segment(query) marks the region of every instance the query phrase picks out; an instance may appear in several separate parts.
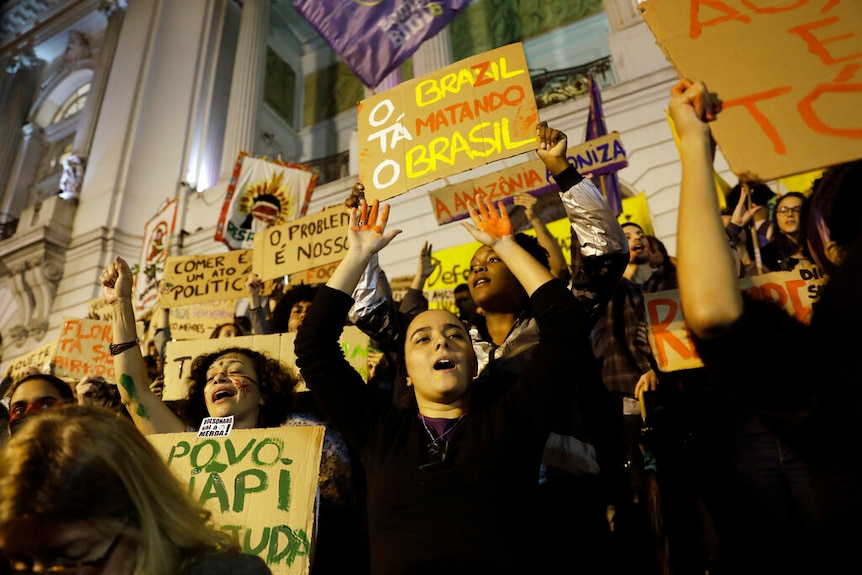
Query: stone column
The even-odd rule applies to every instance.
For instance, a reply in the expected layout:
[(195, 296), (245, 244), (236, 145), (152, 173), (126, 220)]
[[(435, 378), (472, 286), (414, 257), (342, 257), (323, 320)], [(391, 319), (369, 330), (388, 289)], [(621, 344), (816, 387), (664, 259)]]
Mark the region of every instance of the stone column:
[(0, 200), (0, 215), (6, 215), (13, 198), (8, 197), (9, 191), (8, 183), (21, 140), (23, 127), (38, 88), (39, 76), (43, 62), (31, 52), (17, 55), (6, 67), (5, 75), (1, 77), (0, 96), (4, 102), (0, 115), (0, 187), (5, 192)]
[(452, 63), (453, 57), (449, 27), (447, 26), (431, 39), (425, 41), (413, 55), (413, 60), (414, 76), (418, 77), (428, 73), (433, 72)]
[(73, 154), (85, 159), (89, 156), (95, 130), (118, 42), (127, 6), (127, 0), (103, 0), (99, 10), (107, 20), (107, 25), (105, 30), (97, 67), (94, 72), (87, 98), (87, 103), (78, 124), (73, 149)]
[(253, 152), (257, 123), (258, 109), (261, 104), (265, 67), (266, 45), (269, 21), (269, 0), (244, 0), (232, 77), (225, 132), (222, 159), (221, 180), (229, 178), (240, 151)]
[(9, 173), (8, 182), (3, 182), (6, 191), (0, 209), (0, 214), (20, 214), (31, 201), (28, 187), (31, 183), (32, 177), (36, 172), (43, 149), (44, 130), (34, 123), (26, 123), (21, 130), (21, 141), (14, 161)]

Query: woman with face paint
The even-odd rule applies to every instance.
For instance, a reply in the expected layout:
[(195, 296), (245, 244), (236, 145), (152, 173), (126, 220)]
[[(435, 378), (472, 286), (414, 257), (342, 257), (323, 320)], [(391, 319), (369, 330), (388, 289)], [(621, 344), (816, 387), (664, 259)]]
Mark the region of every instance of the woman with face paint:
[[(241, 429), (301, 425), (325, 425), (312, 414), (302, 412), (297, 400), (296, 387), (299, 381), (295, 373), (280, 362), (249, 348), (227, 345), (219, 351), (198, 356), (192, 361), (188, 399), (182, 419), (151, 390), (141, 350), (137, 343), (132, 291), (133, 274), (126, 261), (118, 257), (100, 275), (106, 300), (113, 308), (113, 342), (111, 349), (122, 400), (137, 428), (144, 434), (184, 432), (197, 429), (205, 417), (234, 417), (234, 429)], [(361, 575), (365, 560), (357, 490), (354, 484), (352, 464), (347, 445), (334, 431), (327, 427), (319, 477), (320, 497), (321, 502), (317, 538), (314, 543), (319, 554), (312, 560), (318, 574), (349, 572)], [(333, 559), (346, 562), (328, 566)], [(333, 547), (333, 552), (323, 549)]]
[(106, 300), (113, 308), (113, 343), (111, 347), (118, 384), (122, 399), (137, 428), (144, 434), (182, 432), (197, 428), (204, 418), (234, 416), (234, 429), (280, 426), (287, 415), (297, 382), (296, 375), (279, 362), (250, 349), (228, 346), (222, 350), (197, 357), (192, 364), (188, 408), (188, 421), (184, 421), (149, 389), (149, 380), (140, 347), (137, 343), (132, 293), (133, 274), (127, 262), (119, 257), (107, 266), (100, 276)]

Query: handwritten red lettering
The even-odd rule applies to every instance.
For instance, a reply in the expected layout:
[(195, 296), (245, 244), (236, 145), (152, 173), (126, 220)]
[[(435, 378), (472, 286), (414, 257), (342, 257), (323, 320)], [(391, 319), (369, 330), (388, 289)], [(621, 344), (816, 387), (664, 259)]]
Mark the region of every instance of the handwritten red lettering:
[[(690, 38), (699, 38), (704, 27), (717, 25), (726, 22), (734, 20), (747, 24), (750, 22), (750, 17), (728, 6), (723, 2), (719, 0), (692, 0), (690, 7)], [(725, 15), (701, 22), (700, 19), (700, 11), (702, 6), (714, 9), (724, 13)]]
[(474, 87), (481, 86), (492, 83), (494, 80), (494, 78), (489, 76), (486, 78), (485, 73), (488, 69), (490, 65), (489, 61), (484, 62), (472, 66), (472, 69), (477, 72), (476, 77), (473, 84)]
[[(854, 84), (825, 84), (816, 86), (812, 91), (797, 104), (797, 108), (803, 121), (814, 131), (823, 134), (842, 137), (858, 138), (862, 137), (862, 128), (838, 128), (828, 125), (817, 116), (814, 107), (814, 102), (823, 95), (830, 94), (849, 94), (862, 92), (862, 84), (856, 83)], [(858, 95), (852, 100), (857, 102)]]
[(752, 0), (742, 0), (743, 5), (744, 5), (750, 9), (755, 13), (762, 14), (775, 14), (795, 9), (804, 5), (808, 4), (809, 0), (799, 0), (794, 4), (782, 7), (765, 7), (765, 8), (757, 6)]
[[(649, 301), (647, 305), (647, 311), (651, 331), (655, 341), (655, 346), (658, 353), (657, 361), (659, 368), (666, 367), (669, 363), (666, 346), (672, 348), (684, 361), (697, 356), (693, 343), (689, 340), (684, 341), (668, 329), (673, 322), (678, 312), (679, 307), (677, 302), (671, 299), (660, 299), (656, 298)], [(659, 317), (661, 308), (667, 308), (667, 312), (663, 319)]]
[(746, 96), (726, 101), (723, 104), (724, 110), (740, 105), (744, 107), (751, 115), (763, 132), (773, 144), (775, 153), (782, 155), (786, 154), (786, 147), (782, 139), (774, 126), (766, 116), (758, 108), (756, 104), (760, 101), (777, 97), (790, 92), (791, 86), (785, 86)]
[(825, 47), (826, 44), (848, 39), (852, 38), (856, 35), (850, 32), (821, 40), (815, 37), (810, 31), (832, 25), (839, 22), (839, 17), (835, 16), (818, 21), (805, 24), (789, 29), (788, 32), (798, 35), (806, 44), (810, 52), (820, 58), (824, 64), (830, 65), (855, 59), (862, 56), (862, 52), (835, 58)]

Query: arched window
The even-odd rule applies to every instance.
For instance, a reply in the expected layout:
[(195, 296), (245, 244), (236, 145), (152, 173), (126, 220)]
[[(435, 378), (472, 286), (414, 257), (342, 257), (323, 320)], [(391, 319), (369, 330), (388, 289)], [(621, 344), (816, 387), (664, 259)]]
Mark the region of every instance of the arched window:
[(88, 82), (73, 92), (59, 108), (52, 119), (51, 124), (57, 123), (57, 122), (72, 116), (83, 110), (86, 103), (88, 94), (90, 89), (90, 83)]
[(92, 82), (88, 80), (72, 90), (56, 108), (45, 128), (45, 140), (36, 174), (36, 184), (44, 192), (52, 192), (56, 189), (63, 166), (63, 161), (72, 153), (77, 125), (77, 116), (85, 107)]

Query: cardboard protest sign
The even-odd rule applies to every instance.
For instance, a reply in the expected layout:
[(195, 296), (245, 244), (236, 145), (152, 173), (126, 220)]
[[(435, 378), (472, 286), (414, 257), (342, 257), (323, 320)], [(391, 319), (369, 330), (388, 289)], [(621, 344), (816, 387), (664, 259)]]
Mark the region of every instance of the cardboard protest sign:
[(192, 305), (175, 307), (170, 309), (170, 332), (173, 339), (182, 340), (208, 338), (217, 326), (235, 322), (236, 300), (228, 300), (210, 301)]
[(105, 321), (111, 321), (113, 318), (113, 309), (111, 305), (106, 302), (105, 297), (101, 296), (88, 301), (88, 318), (93, 319), (97, 319)]
[(857, 71), (862, 62), (862, 34), (858, 33), (862, 16), (862, 2), (815, 1), (755, 2), (748, 0), (648, 0), (637, 5), (661, 48), (680, 76), (702, 82), (723, 101), (723, 111), (711, 125), (713, 134), (734, 173), (747, 180), (765, 181), (862, 158), (862, 107), (858, 106), (862, 90)]
[(254, 241), (254, 271), (264, 280), (270, 279), (339, 261), (343, 258), (347, 250), (347, 237), (350, 215), (342, 206), (291, 221), (285, 224), (271, 227), (256, 235)]
[[(54, 363), (53, 374), (59, 377), (81, 378), (87, 375), (103, 377), (107, 382), (116, 383), (113, 359), (109, 351), (109, 346), (112, 341), (112, 323), (108, 321), (78, 318), (64, 318), (60, 331), (58, 345)], [(139, 340), (143, 339), (144, 326), (142, 322), (137, 322), (136, 327)]]
[(140, 314), (151, 309), (157, 299), (159, 282), (162, 276), (162, 271), (169, 252), (169, 244), (175, 228), (179, 202), (176, 198), (166, 202), (152, 218), (145, 224), (144, 239), (137, 271), (135, 278), (135, 302), (136, 312)]
[(13, 381), (23, 377), (26, 372), (31, 368), (35, 369), (39, 372), (44, 373), (52, 373), (54, 369), (52, 365), (59, 345), (59, 340), (54, 340), (24, 354), (12, 361), (7, 368), (5, 377), (10, 377)]
[(463, 60), (407, 82), (360, 102), (358, 113), (358, 128), (360, 181), (365, 185), (365, 195), (369, 202), (393, 197), (422, 184), (498, 160), (537, 149), (536, 128), (538, 113), (522, 43), (515, 43)]
[(340, 260), (331, 263), (311, 268), (290, 274), (288, 280), (288, 285), (293, 286), (303, 284), (309, 285), (326, 283), (340, 263), (341, 259)]
[[(511, 203), (514, 195), (521, 192), (527, 192), (537, 196), (559, 189), (540, 159), (535, 159), (509, 168), (505, 168), (492, 174), (440, 188), (429, 192), (434, 215), (440, 225), (463, 219), (468, 217), (468, 206), (471, 201), (476, 204), (479, 197), (487, 197), (494, 202)], [(582, 175), (604, 173), (612, 169), (617, 170), (628, 165), (626, 154), (618, 133), (614, 132), (567, 149), (567, 156)]]
[(167, 293), (163, 294), (159, 302), (162, 307), (170, 308), (189, 304), (247, 297), (245, 283), (252, 270), (252, 250), (232, 250), (234, 251), (208, 255), (168, 257), (165, 264), (164, 281), (168, 288)]
[[(669, 290), (645, 294), (645, 302), (650, 344), (659, 369), (666, 372), (695, 368), (703, 365), (686, 328), (679, 301), (679, 290)], [(774, 272), (740, 279), (740, 287), (755, 299), (772, 301), (784, 307), (788, 313), (807, 324), (814, 304), (826, 279), (816, 267), (784, 272)]]
[[(190, 372), (192, 361), (200, 355), (216, 352), (232, 347), (252, 349), (280, 361), (289, 368), (294, 369), (299, 377), (294, 350), (295, 333), (275, 333), (277, 334), (243, 336), (234, 338), (202, 339), (167, 342), (164, 366), (164, 384), (163, 399), (167, 401), (187, 399)], [(354, 326), (346, 326), (340, 340), (344, 355), (355, 369), (367, 380), (367, 362), (369, 342), (369, 337)], [(302, 382), (297, 391), (307, 391), (306, 386)]]
[(196, 433), (157, 434), (146, 436), (199, 505), (213, 512), (213, 520), (222, 530), (235, 533), (244, 553), (261, 556), (274, 575), (307, 575), (310, 570), (310, 554), (314, 529), (314, 512), (324, 432), (324, 426), (294, 426), (289, 427), (243, 430), (234, 429), (227, 437), (197, 437)]

